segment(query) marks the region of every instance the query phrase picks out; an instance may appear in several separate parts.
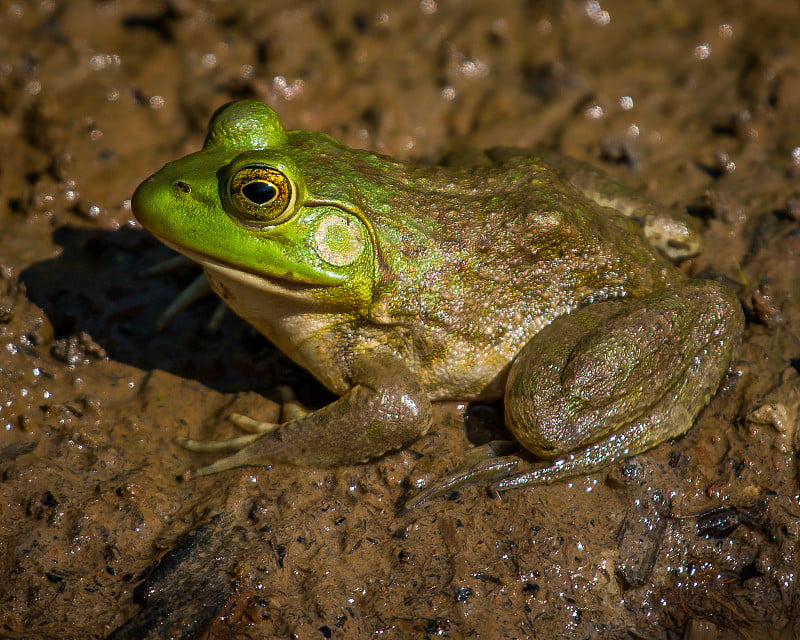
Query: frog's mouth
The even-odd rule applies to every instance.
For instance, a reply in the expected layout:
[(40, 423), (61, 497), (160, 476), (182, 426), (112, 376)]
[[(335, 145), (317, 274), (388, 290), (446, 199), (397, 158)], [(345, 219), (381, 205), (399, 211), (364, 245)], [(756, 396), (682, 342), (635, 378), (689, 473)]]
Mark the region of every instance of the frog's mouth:
[(248, 288), (281, 295), (294, 294), (303, 298), (313, 290), (332, 286), (336, 283), (314, 283), (298, 280), (296, 275), (291, 272), (287, 272), (285, 277), (265, 274), (255, 270), (232, 265), (198, 252), (177, 245), (163, 239), (159, 238), (162, 243), (200, 265), (207, 273), (218, 274), (223, 278), (235, 281)]

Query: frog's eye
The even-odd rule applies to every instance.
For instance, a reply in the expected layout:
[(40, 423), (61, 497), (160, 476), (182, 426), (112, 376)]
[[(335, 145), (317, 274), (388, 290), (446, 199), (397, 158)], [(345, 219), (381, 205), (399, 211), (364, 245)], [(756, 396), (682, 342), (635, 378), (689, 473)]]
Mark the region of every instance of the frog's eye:
[(277, 224), (285, 219), (284, 213), (291, 210), (295, 195), (291, 180), (283, 173), (276, 168), (264, 165), (249, 165), (237, 170), (230, 180), (229, 193), (230, 200), (235, 210), (236, 215), (246, 222), (258, 224)]

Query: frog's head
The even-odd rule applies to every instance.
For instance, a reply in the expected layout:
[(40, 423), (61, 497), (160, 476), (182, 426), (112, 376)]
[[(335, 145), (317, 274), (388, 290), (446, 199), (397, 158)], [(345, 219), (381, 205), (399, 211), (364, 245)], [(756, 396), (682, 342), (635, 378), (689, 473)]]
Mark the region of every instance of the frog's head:
[[(210, 269), (241, 275), (252, 286), (288, 295), (301, 296), (341, 308), (364, 310), (371, 304), (376, 284), (376, 261), (373, 229), (356, 206), (341, 199), (311, 193), (300, 166), (308, 167), (332, 139), (320, 135), (318, 144), (304, 140), (302, 153), (290, 141), (296, 133), (285, 131), (272, 108), (251, 99), (227, 104), (213, 115), (203, 149), (166, 165), (137, 188), (132, 201), (133, 212), (140, 223), (168, 245)], [(316, 154), (314, 144), (322, 145)]]

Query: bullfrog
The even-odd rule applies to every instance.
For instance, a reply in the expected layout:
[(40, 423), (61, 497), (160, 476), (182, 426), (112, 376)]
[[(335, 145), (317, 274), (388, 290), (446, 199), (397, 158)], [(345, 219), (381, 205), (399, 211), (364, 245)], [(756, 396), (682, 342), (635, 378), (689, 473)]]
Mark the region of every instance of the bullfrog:
[(722, 282), (688, 279), (672, 262), (697, 252), (700, 239), (688, 215), (668, 212), (602, 172), (552, 154), (503, 147), (481, 153), (466, 163), (427, 167), (348, 147), (325, 134), (285, 129), (270, 106), (254, 100), (239, 100), (220, 108), (212, 118), (202, 149), (168, 164), (137, 187), (131, 203), (136, 219), (162, 242), (202, 266), (213, 290), (236, 312), (339, 397), (314, 412), (296, 407), (282, 423), (260, 422), (239, 414), (230, 417), (246, 434), (223, 442), (179, 441), (188, 450), (230, 454), (194, 472), (202, 476), (241, 466), (279, 463), (323, 467), (361, 463), (414, 442), (429, 430), (434, 401), (502, 401), (508, 431), (540, 462), (482, 462), (500, 489), (550, 482), (593, 471), (686, 432), (717, 389), (737, 347), (743, 327), (741, 304)]

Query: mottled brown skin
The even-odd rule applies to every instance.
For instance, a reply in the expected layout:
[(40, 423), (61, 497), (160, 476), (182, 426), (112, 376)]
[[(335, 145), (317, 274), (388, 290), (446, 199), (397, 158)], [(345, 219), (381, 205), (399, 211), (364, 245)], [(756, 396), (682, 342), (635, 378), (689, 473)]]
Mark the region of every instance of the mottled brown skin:
[[(603, 173), (572, 161), (501, 148), (480, 156), (469, 166), (421, 167), (345, 147), (326, 135), (283, 130), (273, 112), (258, 102), (244, 101), (225, 107), (213, 118), (204, 150), (166, 166), (138, 188), (132, 204), (138, 219), (162, 240), (202, 264), (213, 288), (227, 303), (342, 398), (328, 406), (277, 425), (233, 418), (252, 434), (224, 443), (182, 442), (196, 451), (238, 451), (198, 472), (211, 473), (237, 466), (275, 462), (322, 466), (359, 462), (407, 444), (428, 430), (431, 400), (505, 400), (507, 426), (527, 449), (555, 463), (503, 480), (499, 488), (546, 482), (597, 469), (625, 455), (634, 454), (687, 430), (720, 382), (742, 331), (742, 311), (733, 295), (719, 283), (688, 280), (647, 241), (674, 258), (691, 254), (699, 245), (690, 221), (666, 213)], [(518, 468), (518, 460), (489, 460), (472, 475), (498, 477)]]

